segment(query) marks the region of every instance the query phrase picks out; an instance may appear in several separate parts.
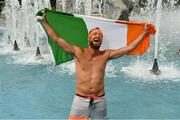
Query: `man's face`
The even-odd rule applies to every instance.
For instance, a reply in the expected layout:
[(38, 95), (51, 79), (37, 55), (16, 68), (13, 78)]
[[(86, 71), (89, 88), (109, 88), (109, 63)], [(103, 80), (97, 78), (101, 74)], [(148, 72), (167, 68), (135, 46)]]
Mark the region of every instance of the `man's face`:
[(89, 44), (93, 49), (98, 50), (100, 47), (102, 43), (103, 39), (103, 34), (101, 30), (99, 29), (95, 29), (91, 31), (88, 36), (88, 40)]

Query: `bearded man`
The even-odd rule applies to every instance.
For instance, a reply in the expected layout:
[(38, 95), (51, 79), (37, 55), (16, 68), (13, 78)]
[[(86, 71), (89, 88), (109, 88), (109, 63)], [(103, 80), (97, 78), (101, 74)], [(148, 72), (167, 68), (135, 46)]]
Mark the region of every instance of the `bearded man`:
[(76, 68), (76, 89), (74, 98), (70, 114), (69, 119), (81, 119), (86, 120), (91, 118), (92, 119), (103, 119), (105, 118), (107, 113), (106, 110), (106, 102), (104, 86), (104, 78), (106, 65), (109, 60), (118, 58), (130, 52), (136, 48), (143, 38), (147, 35), (149, 31), (147, 30), (146, 25), (144, 30), (140, 36), (129, 45), (127, 47), (114, 50), (110, 49), (101, 51), (99, 49), (103, 40), (103, 33), (99, 27), (97, 27), (91, 30), (88, 35), (88, 42), (89, 44), (87, 48), (81, 48), (75, 45), (70, 44), (58, 35), (48, 23), (45, 17), (45, 15), (43, 15), (41, 21), (47, 33), (52, 39), (55, 42), (65, 51), (72, 54), (74, 56)]

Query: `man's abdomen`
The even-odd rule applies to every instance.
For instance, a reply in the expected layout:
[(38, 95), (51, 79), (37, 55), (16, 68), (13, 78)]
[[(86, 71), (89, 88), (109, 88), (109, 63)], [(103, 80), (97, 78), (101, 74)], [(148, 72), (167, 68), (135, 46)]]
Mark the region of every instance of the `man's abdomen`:
[(89, 80), (85, 78), (84, 80), (80, 79), (79, 78), (76, 82), (76, 93), (84, 96), (102, 96), (100, 95), (104, 94), (104, 81), (103, 79), (99, 80)]

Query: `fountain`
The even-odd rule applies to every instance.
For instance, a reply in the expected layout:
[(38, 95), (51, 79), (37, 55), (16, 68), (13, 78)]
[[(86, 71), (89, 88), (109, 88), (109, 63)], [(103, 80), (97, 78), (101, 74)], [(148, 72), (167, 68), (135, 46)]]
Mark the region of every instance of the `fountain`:
[(8, 44), (14, 43), (13, 48), (14, 51), (20, 50), (19, 47), (23, 50), (27, 48), (28, 46), (30, 49), (34, 49), (33, 47), (37, 46), (38, 48), (40, 45), (40, 44), (39, 40), (46, 35), (44, 33), (41, 29), (39, 24), (36, 20), (35, 15), (37, 11), (46, 7), (48, 8), (50, 3), (49, 2), (48, 0), (43, 0), (39, 1), (35, 0), (34, 1), (30, 0), (22, 0), (20, 5), (18, 1), (19, 0), (6, 0), (5, 3), (6, 1), (5, 7), (3, 12), (6, 18), (6, 32), (4, 36), (4, 40), (8, 40)]
[[(35, 13), (39, 10), (45, 7), (50, 8), (48, 0), (22, 0), (20, 6), (18, 0), (6, 0), (6, 5), (3, 11), (6, 18), (6, 28), (0, 27), (0, 119), (68, 119), (69, 111), (71, 106), (72, 98), (74, 94), (75, 77), (75, 65), (73, 61), (71, 61), (61, 65), (55, 66), (53, 60), (51, 51), (49, 51), (46, 34), (40, 26), (35, 17)], [(147, 1), (145, 5), (140, 5), (136, 2), (132, 13), (130, 16), (130, 21), (150, 22), (157, 25), (158, 32), (156, 38), (159, 44), (155, 43), (154, 37), (151, 38), (151, 46), (145, 54), (138, 56), (123, 57), (109, 62), (106, 68), (105, 83), (108, 108), (108, 114), (107, 119), (179, 119), (180, 117), (179, 111), (180, 101), (179, 91), (180, 91), (180, 39), (180, 9), (177, 7), (180, 1), (174, 0), (163, 0), (162, 4), (158, 3), (162, 7), (158, 18), (155, 14), (157, 12), (157, 0), (132, 0), (135, 1)], [(56, 10), (59, 10), (76, 14), (84, 14), (116, 19), (119, 17), (120, 9), (114, 1), (118, 2), (121, 0), (57, 0)], [(155, 63), (153, 70), (157, 70), (160, 68), (162, 74), (156, 75), (152, 74), (148, 71), (152, 68), (153, 61)]]
[[(5, 3), (6, 1), (5, 7), (3, 13), (5, 14), (6, 20), (6, 32), (4, 37), (5, 43), (8, 39), (8, 44), (12, 43), (17, 44), (13, 46), (17, 46), (22, 49), (21, 50), (25, 49), (21, 47), (29, 48), (35, 46), (39, 47), (40, 44), (39, 39), (45, 36), (39, 25), (40, 24), (36, 22), (35, 17), (35, 13), (39, 10), (44, 8), (45, 7), (50, 7), (50, 2), (47, 0), (33, 0), (35, 1), (29, 0), (24, 0), (20, 1), (16, 0), (6, 0)], [(105, 0), (94, 0), (92, 3), (92, 0), (78, 0), (74, 1), (70, 0), (59, 0), (55, 1), (55, 0), (51, 3), (54, 4), (56, 1), (57, 5), (56, 6), (54, 5), (53, 4), (55, 10), (56, 7), (58, 10), (67, 11), (72, 13), (81, 14), (91, 15), (100, 16), (104, 16), (105, 10), (106, 8), (111, 7), (107, 5), (111, 3), (109, 3)]]
[(155, 38), (155, 43), (154, 58), (154, 62), (152, 70), (150, 70), (153, 74), (158, 75), (162, 72), (159, 70), (157, 59), (158, 61), (158, 50), (159, 46), (158, 45), (159, 37), (160, 23), (161, 14), (162, 4), (162, 0), (158, 0), (157, 4), (156, 17), (156, 26), (157, 32)]
[[(51, 52), (47, 51), (48, 45), (44, 39), (47, 39), (45, 34), (38, 22), (36, 20), (35, 15), (37, 11), (46, 7), (50, 8), (50, 2), (46, 0), (23, 0), (20, 6), (18, 0), (6, 0), (6, 5), (4, 9), (4, 13), (6, 17), (6, 32), (4, 36), (4, 43), (6, 43), (14, 49), (12, 50), (20, 51), (24, 53), (24, 58), (28, 58), (27, 55), (33, 56), (30, 54), (26, 54), (35, 50), (36, 50), (35, 56), (46, 55), (51, 57)], [(115, 3), (111, 0), (74, 0), (76, 1), (70, 0), (56, 0), (56, 4), (55, 9), (75, 14), (82, 14), (98, 16), (109, 18), (113, 18), (115, 19), (120, 15), (116, 15), (122, 12), (117, 10), (120, 9), (115, 5), (120, 1), (116, 1), (117, 3)], [(144, 16), (145, 13), (147, 17), (144, 20), (140, 18), (135, 21), (147, 21), (152, 23), (156, 23), (157, 29), (158, 29), (157, 33), (156, 38), (154, 57), (154, 63), (153, 67), (151, 71), (155, 74), (159, 74), (160, 73), (159, 69), (158, 62), (165, 61), (164, 54), (162, 49), (166, 45), (163, 43), (164, 46), (159, 47), (157, 43), (161, 36), (160, 29), (161, 14), (162, 0), (157, 2), (156, 0), (147, 0), (146, 5), (143, 9), (136, 7), (139, 6), (135, 2), (133, 7), (130, 5), (126, 7), (122, 7), (122, 10), (130, 10), (134, 7), (132, 16), (130, 17), (136, 19), (135, 13)], [(175, 6), (175, 0), (171, 1), (170, 0), (166, 3), (172, 8), (176, 7)], [(146, 56), (152, 56), (152, 52), (148, 52)], [(147, 58), (149, 62), (153, 59), (150, 57)], [(170, 44), (173, 42), (169, 41), (165, 44)], [(156, 10), (156, 16), (153, 16), (153, 14)], [(11, 53), (11, 48), (7, 53)], [(14, 54), (18, 55), (18, 51)], [(138, 59), (142, 59), (142, 57), (138, 57)], [(168, 19), (173, 21), (173, 18)], [(7, 47), (4, 45), (3, 43), (4, 47)], [(11, 44), (14, 43), (14, 45)], [(41, 47), (41, 52), (40, 50)], [(154, 50), (149, 50), (152, 51)]]
[(6, 33), (8, 38), (8, 43), (11, 43), (11, 41), (14, 43), (18, 43), (14, 41), (18, 40), (17, 39), (17, 32), (16, 30), (18, 26), (17, 27), (17, 23), (18, 25), (17, 20), (19, 13), (20, 6), (18, 1), (13, 1), (7, 0), (6, 6), (5, 7), (4, 12), (6, 15), (6, 20), (7, 18), (6, 22), (7, 28), (6, 28), (8, 32)]
[(13, 50), (17, 51), (20, 50), (16, 41), (15, 39), (14, 44)]

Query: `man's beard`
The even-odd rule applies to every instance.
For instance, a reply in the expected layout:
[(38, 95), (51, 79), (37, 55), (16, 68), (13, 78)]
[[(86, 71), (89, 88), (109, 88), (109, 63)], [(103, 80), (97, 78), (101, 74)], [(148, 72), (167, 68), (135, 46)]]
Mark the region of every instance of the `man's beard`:
[(89, 44), (91, 47), (92, 48), (95, 50), (99, 50), (99, 49), (101, 45), (101, 42), (98, 46), (94, 45), (94, 43), (93, 42), (89, 42)]

